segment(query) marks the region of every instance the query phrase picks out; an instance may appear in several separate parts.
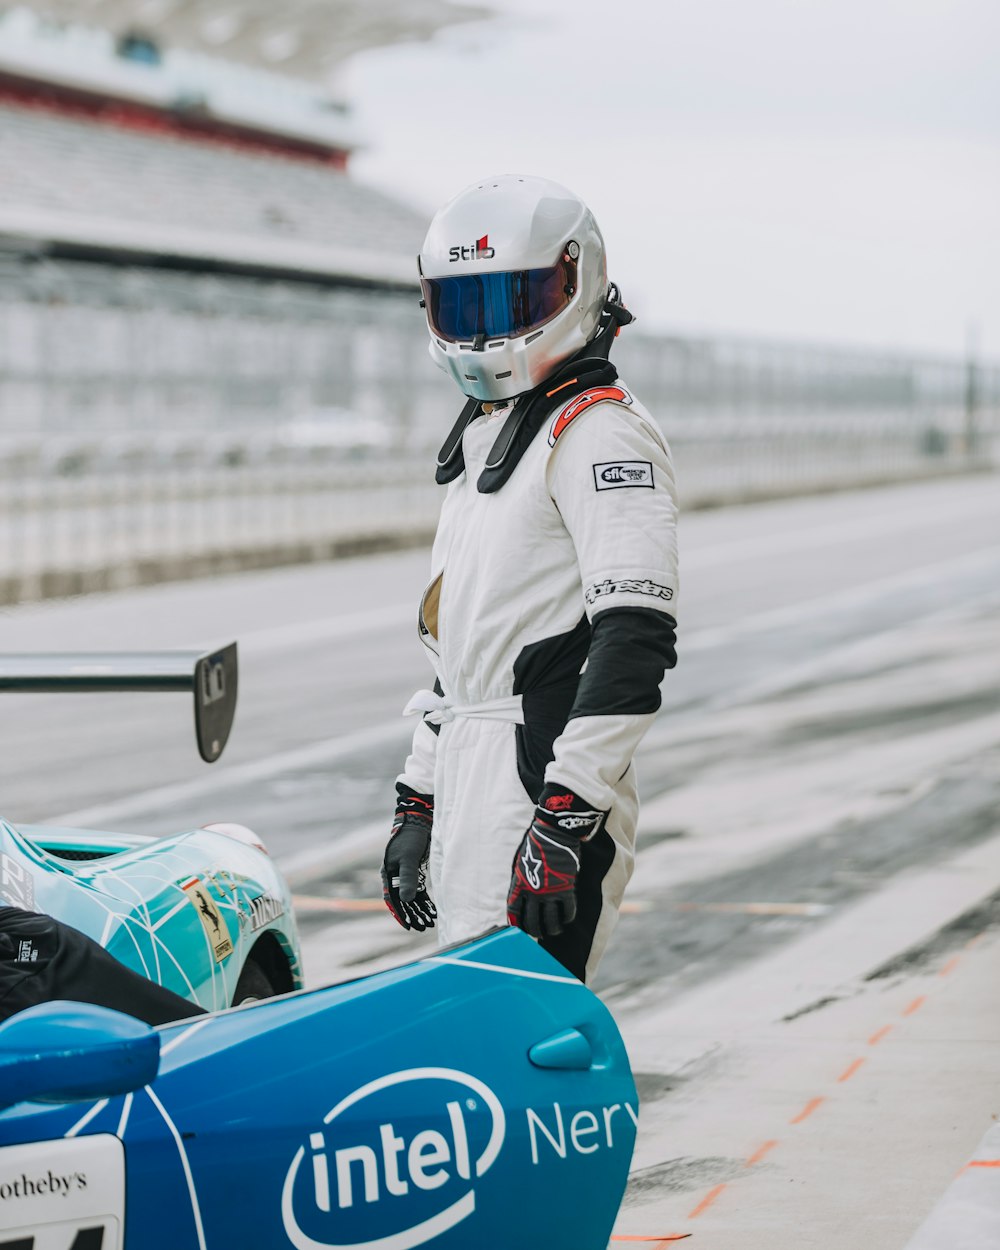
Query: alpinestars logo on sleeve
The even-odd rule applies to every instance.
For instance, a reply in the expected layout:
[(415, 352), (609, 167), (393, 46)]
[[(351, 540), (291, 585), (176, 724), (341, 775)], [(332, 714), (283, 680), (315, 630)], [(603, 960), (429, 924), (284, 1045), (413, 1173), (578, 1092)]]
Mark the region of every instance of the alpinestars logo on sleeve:
[(585, 590), (584, 595), (587, 604), (592, 605), (601, 599), (614, 594), (638, 594), (647, 595), (667, 601), (673, 600), (674, 592), (672, 588), (655, 582), (648, 578), (643, 579), (605, 578), (602, 582), (593, 584)]
[(574, 831), (584, 828), (592, 830), (600, 823), (605, 813), (596, 811), (585, 811), (557, 817), (556, 822), (559, 828)]

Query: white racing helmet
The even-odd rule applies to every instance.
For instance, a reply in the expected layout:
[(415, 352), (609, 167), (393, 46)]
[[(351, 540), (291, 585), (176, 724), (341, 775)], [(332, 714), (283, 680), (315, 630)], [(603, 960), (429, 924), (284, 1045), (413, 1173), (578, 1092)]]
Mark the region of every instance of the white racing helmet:
[(441, 208), (433, 218), (419, 257), (422, 293), (430, 335), (430, 355), (468, 397), (489, 401), (508, 399), (537, 387), (558, 365), (585, 346), (597, 333), (608, 290), (604, 242), (591, 212), (579, 198), (559, 184), (539, 177), (502, 175), (471, 185)]

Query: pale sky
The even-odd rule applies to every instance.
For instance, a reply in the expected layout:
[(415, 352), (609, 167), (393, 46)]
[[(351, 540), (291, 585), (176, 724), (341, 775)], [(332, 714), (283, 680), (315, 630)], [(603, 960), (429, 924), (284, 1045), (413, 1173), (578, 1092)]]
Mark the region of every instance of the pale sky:
[(976, 325), (981, 350), (1000, 358), (1000, 3), (996, 0), (497, 0), (498, 19), (443, 32), (430, 44), (366, 52), (350, 63), (343, 83), (371, 145), (353, 160), (354, 174), (412, 201), (429, 212), (468, 183), (496, 172), (529, 172), (561, 181), (589, 201), (606, 239), (610, 270), (645, 329), (717, 332), (949, 352), (963, 352), (969, 325)]

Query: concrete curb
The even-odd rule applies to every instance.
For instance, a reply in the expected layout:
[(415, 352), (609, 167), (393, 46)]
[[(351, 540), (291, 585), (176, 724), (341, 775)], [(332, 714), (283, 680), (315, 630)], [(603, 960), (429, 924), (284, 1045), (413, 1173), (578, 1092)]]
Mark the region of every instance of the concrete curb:
[(923, 468), (914, 467), (902, 473), (876, 472), (851, 478), (839, 476), (807, 482), (774, 483), (724, 487), (717, 489), (705, 487), (687, 494), (682, 477), (679, 486), (681, 512), (711, 510), (722, 507), (762, 503), (800, 497), (814, 497), (863, 490), (871, 490), (960, 477), (978, 477), (997, 472), (1000, 466), (991, 462), (981, 464), (945, 465)]
[(1000, 1244), (1000, 1125), (994, 1125), (985, 1135), (973, 1156), (964, 1166), (904, 1250), (995, 1250)]
[(433, 528), (419, 526), (406, 530), (355, 534), (332, 538), (250, 548), (219, 549), (186, 555), (169, 554), (86, 568), (51, 568), (0, 577), (0, 606), (147, 586), (165, 582), (202, 579), (234, 573), (341, 559), (429, 546), (433, 539)]

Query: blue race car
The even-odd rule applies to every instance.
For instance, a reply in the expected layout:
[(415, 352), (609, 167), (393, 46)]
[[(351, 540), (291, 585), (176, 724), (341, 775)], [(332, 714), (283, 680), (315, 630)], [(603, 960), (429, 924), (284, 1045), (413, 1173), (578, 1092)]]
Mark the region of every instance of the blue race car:
[[(128, 969), (165, 990), (157, 1021), (179, 1018), (171, 994), (208, 1011), (302, 987), (298, 937), (288, 888), (261, 841), (243, 826), (219, 824), (163, 838), (15, 825), (0, 820), (0, 919), (12, 924), (16, 942), (0, 969), (0, 1019), (56, 987), (59, 997), (74, 997), (54, 971), (38, 967), (47, 945), (66, 944), (73, 932), (90, 938)], [(0, 657), (0, 691), (193, 690), (196, 734), (202, 758), (214, 763), (226, 745), (235, 710), (238, 665), (235, 644), (209, 654), (177, 652), (140, 655), (34, 655)], [(69, 929), (24, 928), (24, 913), (41, 913)], [(132, 980), (130, 993), (142, 999), (144, 986)], [(107, 977), (109, 965), (103, 962), (97, 975)], [(69, 957), (75, 975), (80, 960)], [(26, 958), (18, 959), (23, 939)], [(34, 975), (37, 985), (23, 980)]]
[[(283, 949), (292, 992), (156, 1028), (91, 1001), (40, 1001), (0, 1024), (0, 1250), (407, 1250), (423, 1246), (452, 1250), (605, 1250), (624, 1189), (639, 1117), (636, 1090), (619, 1032), (604, 1004), (522, 932), (508, 928), (380, 974), (312, 991), (301, 990), (289, 901), (281, 883), (265, 874), (259, 851), (216, 829), (158, 842), (6, 827), (9, 896), (21, 916), (70, 898), (63, 911), (139, 970), (164, 978), (181, 966), (206, 1007), (227, 1008), (265, 938)], [(183, 688), (194, 688), (199, 742), (204, 758), (218, 758), (232, 719), (236, 661), (229, 679), (210, 655), (187, 667)], [(167, 956), (157, 941), (175, 919), (191, 927)], [(131, 662), (102, 688), (123, 688), (144, 667)], [(215, 946), (215, 918), (223, 921), (233, 950)], [(0, 659), (0, 681), (38, 681), (40, 673), (12, 677)], [(253, 900), (266, 896), (286, 904), (282, 916)], [(59, 689), (81, 689), (84, 664)]]
[(604, 1004), (524, 934), (508, 928), (389, 971), (315, 991), (302, 991), (157, 1030), (102, 1007), (54, 1002), (24, 1011), (0, 1027), (0, 1235), (3, 1250), (405, 1250), (605, 1250), (625, 1185), (638, 1121), (637, 1095), (620, 1035)]

